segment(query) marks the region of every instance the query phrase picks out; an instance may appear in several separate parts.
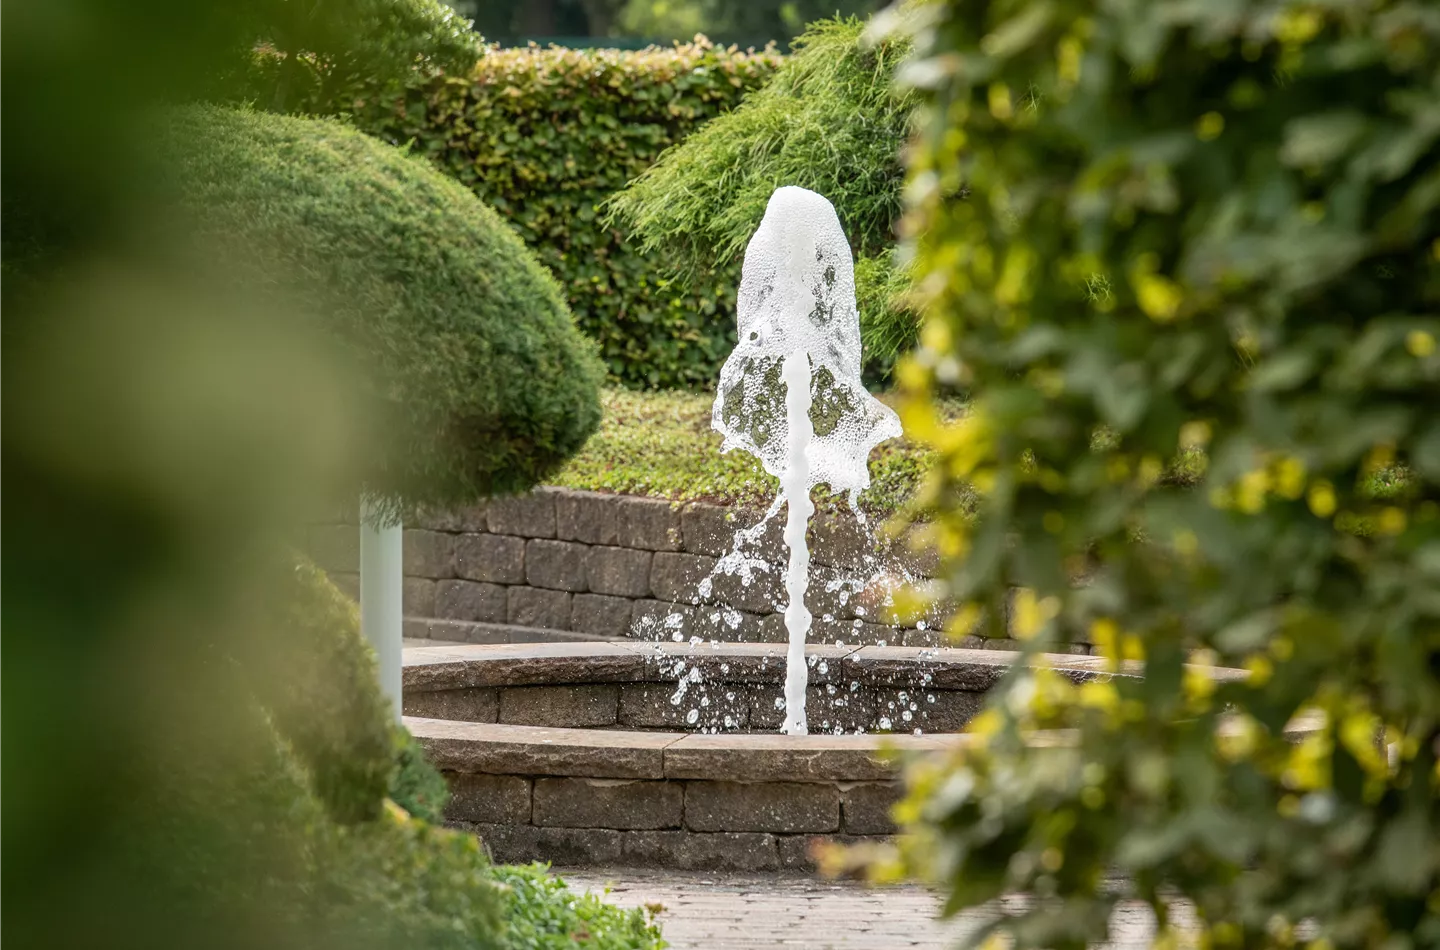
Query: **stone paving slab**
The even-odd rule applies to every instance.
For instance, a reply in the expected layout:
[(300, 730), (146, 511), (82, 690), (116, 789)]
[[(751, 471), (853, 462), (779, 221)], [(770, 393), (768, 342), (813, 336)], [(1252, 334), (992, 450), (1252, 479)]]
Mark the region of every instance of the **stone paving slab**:
[[(951, 947), (1004, 909), (990, 906), (965, 911), (950, 921), (937, 920), (940, 901), (930, 890), (914, 885), (872, 888), (858, 882), (822, 880), (794, 874), (730, 874), (589, 869), (582, 872), (560, 874), (575, 891), (609, 892), (606, 899), (625, 908), (657, 904), (665, 907), (657, 919), (672, 950), (771, 950), (778, 947), (800, 950), (940, 950)], [(1154, 929), (1147, 908), (1127, 903), (1117, 912), (1107, 950), (1139, 950), (1149, 945)]]

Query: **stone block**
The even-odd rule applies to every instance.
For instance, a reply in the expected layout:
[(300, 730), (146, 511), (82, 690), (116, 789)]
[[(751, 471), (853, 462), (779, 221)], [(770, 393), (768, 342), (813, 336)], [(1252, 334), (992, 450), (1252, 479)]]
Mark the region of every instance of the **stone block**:
[(788, 601), (782, 574), (778, 570), (766, 571), (752, 570), (748, 580), (739, 574), (717, 573), (713, 578), (711, 600), (739, 609), (759, 614), (763, 614), (783, 609)]
[(816, 850), (826, 845), (837, 845), (852, 846), (877, 840), (874, 836), (832, 835), (777, 835), (779, 866), (782, 870), (814, 870), (818, 867), (815, 858)]
[(917, 524), (908, 528), (894, 548), (895, 554), (901, 562), (911, 573), (921, 577), (934, 578), (940, 574), (940, 560), (931, 525)]
[(672, 502), (660, 499), (613, 496), (611, 500), (617, 511), (617, 543), (621, 546), (652, 551), (677, 551), (682, 549), (683, 539), (680, 511)]
[[(504, 646), (489, 646), (480, 651), (444, 646), (431, 650), (412, 650), (407, 653), (403, 675), (406, 688), (436, 689), (466, 686), (519, 686), (633, 682), (644, 676), (647, 660), (629, 644), (597, 642), (513, 641)], [(505, 629), (515, 635), (524, 629), (506, 625)]]
[(576, 684), (578, 685), (505, 687), (500, 691), (499, 722), (506, 724), (568, 728), (579, 728), (614, 725), (617, 717), (618, 687), (613, 684)]
[[(506, 644), (511, 642), (511, 631), (530, 628), (512, 627), (506, 624), (480, 621), (448, 619), (432, 619), (428, 626), (430, 639), (442, 641), (451, 641), (463, 644), (480, 644), (485, 645)], [(500, 605), (503, 612), (505, 602), (502, 598)]]
[(554, 538), (556, 534), (555, 492), (538, 489), (530, 494), (490, 499), (486, 509), (486, 526), (491, 533), (518, 536), (528, 538)]
[[(833, 644), (842, 643), (849, 647), (876, 645), (898, 645), (905, 634), (902, 629), (858, 620), (826, 620), (823, 615), (813, 616), (808, 642), (819, 644)], [(760, 639), (766, 642), (786, 642), (788, 638), (782, 613), (774, 613), (763, 618), (761, 622)]]
[(311, 559), (320, 567), (328, 572), (359, 572), (360, 529), (353, 525), (311, 525), (307, 531), (307, 546)]
[[(677, 704), (670, 701), (677, 693), (678, 685), (672, 682), (623, 684), (620, 688), (617, 722), (621, 727), (638, 728), (662, 728), (680, 731), (697, 731), (702, 728), (714, 727), (730, 731), (744, 729), (749, 721), (750, 691), (745, 684), (728, 684), (703, 681), (689, 686)], [(692, 709), (696, 714), (693, 722), (688, 719)]]
[[(681, 513), (681, 520), (684, 548), (688, 553), (720, 557), (729, 553), (734, 546), (736, 534), (757, 524), (763, 516), (762, 512), (698, 503), (687, 506)], [(785, 563), (786, 557), (783, 542), (783, 517), (774, 517), (753, 544), (747, 549), (747, 553), (773, 563)]]
[[(811, 735), (800, 737), (758, 733), (745, 735), (689, 735), (673, 740), (664, 747), (663, 766), (666, 778), (702, 779), (720, 774), (741, 782), (820, 782), (889, 780), (896, 776), (899, 767), (881, 756), (882, 745), (896, 740), (874, 735)], [(949, 749), (954, 737), (925, 736), (904, 738), (905, 749)]]
[(575, 594), (572, 601), (571, 626), (576, 630), (600, 636), (623, 637), (629, 635), (632, 619), (632, 601), (623, 597), (615, 597), (596, 594)]
[(436, 581), (426, 578), (404, 577), (402, 589), (402, 607), (404, 615), (410, 617), (435, 617), (436, 601)]
[(464, 830), (475, 835), (481, 846), (494, 862), (503, 863), (525, 864), (540, 860), (539, 828), (526, 824), (487, 823), (455, 821), (449, 825), (457, 830)]
[(892, 835), (896, 830), (891, 814), (892, 807), (904, 797), (904, 789), (900, 782), (875, 782), (849, 785), (841, 787), (840, 794), (843, 830), (848, 834), (859, 835)]
[(506, 584), (520, 584), (525, 582), (525, 541), (517, 537), (481, 533), (458, 535), (454, 543), (456, 571), (460, 577), (470, 580)]
[(419, 529), (410, 529), (403, 532), (403, 553), (404, 573), (409, 576), (437, 579), (456, 577), (454, 558), (454, 536), (448, 533)]
[(586, 545), (564, 541), (538, 539), (528, 541), (526, 545), (525, 562), (526, 583), (534, 587), (575, 592), (587, 590), (585, 560), (589, 549)]
[(554, 495), (556, 537), (562, 540), (575, 541), (591, 545), (616, 545), (618, 540), (618, 509), (614, 502), (614, 496), (582, 491), (556, 491)]
[(907, 727), (919, 727), (925, 732), (950, 733), (962, 731), (968, 722), (983, 708), (985, 697), (983, 693), (957, 690), (908, 690), (909, 701), (917, 706), (913, 721), (906, 723)]
[(465, 580), (445, 580), (437, 582), (434, 607), (434, 615), (439, 619), (492, 623), (505, 623), (507, 615), (507, 588), (499, 585)]
[(701, 581), (714, 569), (716, 559), (707, 556), (683, 553), (659, 552), (653, 556), (649, 587), (654, 597), (663, 601), (694, 604), (701, 601), (698, 589)]
[(564, 630), (569, 628), (572, 606), (570, 593), (522, 586), (514, 586), (507, 589), (507, 622), (516, 625)]
[(409, 518), (409, 527), (420, 528), (437, 531), (456, 532), (462, 530), (462, 519), (459, 509), (439, 508), (425, 508), (418, 511)]
[(618, 864), (621, 858), (624, 833), (608, 829), (582, 829), (551, 827), (535, 827), (537, 860), (560, 866), (589, 866)]
[(354, 573), (327, 571), (328, 578), (340, 591), (352, 599), (358, 601), (360, 586), (359, 573)]
[(741, 832), (818, 833), (838, 831), (840, 826), (839, 790), (835, 785), (784, 782), (748, 783), (721, 781), (693, 781), (685, 783), (685, 825), (688, 830), (706, 832), (720, 831)]
[(721, 605), (703, 605), (694, 608), (693, 616), (683, 635), (686, 640), (693, 636), (698, 636), (707, 641), (714, 640), (722, 642), (756, 642), (762, 639), (761, 627), (762, 619), (760, 615)]
[(487, 823), (530, 824), (532, 809), (532, 780), (528, 777), (451, 772), (444, 774), (452, 794), (444, 813), (447, 819)]
[(722, 557), (732, 548), (734, 532), (741, 526), (736, 524), (734, 514), (731, 508), (696, 502), (685, 507), (680, 514), (684, 550), (692, 554), (701, 554), (713, 557)]
[(695, 624), (696, 610), (694, 606), (651, 600), (636, 600), (632, 607), (632, 624), (628, 636), (638, 640), (672, 642), (678, 633), (681, 639), (688, 639)]
[(485, 723), (497, 722), (499, 705), (498, 692), (495, 688), (477, 687), (462, 688), (430, 691), (405, 691), (402, 700), (403, 715), (438, 719)]
[(403, 617), (402, 622), (402, 636), (403, 640), (422, 639), (432, 639), (430, 624), (434, 621), (430, 618), (423, 618)]
[[(831, 732), (838, 728), (846, 732), (852, 732), (862, 728), (873, 732), (876, 718), (875, 692), (865, 687), (850, 688), (850, 684), (819, 684), (811, 682), (807, 687), (806, 695), (807, 720), (815, 732)], [(784, 708), (776, 702), (783, 699), (783, 688), (778, 684), (771, 688), (757, 691), (753, 696), (750, 719), (751, 728), (759, 730), (777, 730), (784, 721)]]
[(538, 826), (578, 828), (607, 828), (623, 830), (680, 828), (683, 815), (683, 788), (679, 782), (569, 778), (538, 778), (535, 783), (533, 821)]
[(487, 503), (482, 502), (477, 504), (463, 506), (453, 510), (452, 515), (453, 522), (458, 526), (450, 530), (466, 533), (484, 533), (488, 531)]
[(636, 831), (624, 833), (623, 855), (626, 865), (709, 871), (768, 871), (778, 868), (778, 854), (775, 835), (761, 833), (699, 833), (684, 831)]
[(589, 590), (594, 592), (631, 598), (643, 598), (651, 596), (650, 575), (653, 556), (651, 552), (620, 547), (590, 547), (586, 553), (585, 574)]
[(819, 513), (812, 518), (807, 535), (812, 561), (817, 564), (849, 571), (873, 571), (878, 565), (883, 548), (867, 527), (856, 520), (853, 514), (847, 511), (842, 513)]
[(437, 767), (453, 771), (607, 778), (660, 778), (664, 777), (664, 749), (684, 739), (674, 734), (643, 732), (617, 732), (606, 730), (558, 729), (409, 718), (406, 723)]

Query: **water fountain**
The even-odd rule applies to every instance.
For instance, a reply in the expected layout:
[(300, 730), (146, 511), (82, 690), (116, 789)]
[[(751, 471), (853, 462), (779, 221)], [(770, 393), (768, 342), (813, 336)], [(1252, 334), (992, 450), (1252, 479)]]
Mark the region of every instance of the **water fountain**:
[(779, 479), (786, 515), (784, 539), (789, 555), (785, 579), (788, 644), (783, 732), (797, 736), (807, 733), (805, 646), (813, 619), (805, 604), (810, 559), (805, 535), (814, 508), (809, 494), (818, 486), (845, 493), (859, 518), (858, 494), (869, 485), (868, 457), (875, 446), (902, 433), (896, 414), (869, 394), (861, 380), (861, 342), (851, 252), (835, 209), (821, 194), (788, 185), (776, 190), (746, 251), (737, 304), (738, 344), (723, 366), (711, 423), (724, 437), (722, 452), (740, 448), (759, 459), (767, 472)]
[[(647, 641), (436, 647), (406, 651), (405, 721), (452, 784), (449, 819), (473, 829), (502, 860), (746, 870), (807, 866), (815, 836), (883, 836), (893, 831), (889, 809), (901, 792), (887, 749), (916, 752), (975, 741), (961, 732), (992, 686), (1022, 657), (1013, 651), (806, 642), (813, 619), (806, 605), (810, 558), (806, 529), (816, 487), (847, 496), (855, 518), (863, 520), (856, 498), (869, 483), (868, 458), (874, 446), (901, 433), (896, 415), (867, 392), (860, 381), (860, 340), (849, 248), (833, 207), (814, 192), (788, 187), (777, 190), (746, 253), (738, 310), (739, 342), (723, 368), (713, 410), (713, 426), (724, 435), (723, 449), (751, 452), (780, 483), (780, 493), (760, 521), (735, 533), (731, 549), (697, 585), (707, 600), (718, 583), (738, 580), (751, 596), (782, 569), (775, 554), (757, 555), (760, 540), (784, 506), (784, 654), (772, 643), (706, 641), (677, 609), (654, 624)], [(1100, 656), (1046, 655), (1042, 661), (1074, 682), (1112, 675)], [(1202, 667), (1204, 674), (1228, 679), (1244, 672)], [(867, 554), (867, 572), (894, 573)], [(722, 621), (738, 612), (722, 605), (713, 615)]]

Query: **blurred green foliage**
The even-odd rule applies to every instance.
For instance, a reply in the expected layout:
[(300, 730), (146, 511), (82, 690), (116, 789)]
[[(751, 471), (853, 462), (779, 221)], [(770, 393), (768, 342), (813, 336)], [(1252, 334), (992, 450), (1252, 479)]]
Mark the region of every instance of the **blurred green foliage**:
[[(377, 382), (314, 311), (325, 281), (345, 271), (316, 247), (257, 276), (257, 252), (277, 253), (296, 233), (262, 229), (235, 209), (234, 230), (173, 214), (178, 182), (156, 158), (156, 122), (193, 123), (182, 161), (192, 183), (218, 167), (260, 180), (213, 182), (216, 198), (269, 187), (312, 215), (306, 226), (334, 225), (341, 210), (324, 199), (370, 193), (374, 219), (352, 204), (345, 226), (427, 240), (426, 218), (464, 221), (468, 243), (393, 265), (443, 265), (515, 305), (504, 314), (508, 333), (519, 335), (529, 314), (506, 280), (540, 297), (535, 343), (552, 362), (583, 351), (554, 287), (494, 217), (468, 212), (475, 199), (387, 148), (323, 126), (274, 124), (200, 109), (174, 113), (175, 104), (229, 94), (271, 25), (300, 12), (316, 53), (345, 49), (347, 31), (391, 22), (426, 22), (435, 5), (378, 2), (221, 4), (20, 0), (5, 7), (3, 67), (3, 425), (0, 429), (6, 550), (0, 568), (5, 596), (3, 891), (7, 942), (16, 947), (491, 947), (502, 941), (501, 892), (473, 837), (441, 831), (382, 805), (401, 754), (422, 801), (430, 779), (390, 725), (350, 608), (315, 571), (278, 553), (307, 520), (356, 487), (378, 447), (394, 444), (387, 417), (365, 417), (355, 392)], [(557, 439), (594, 417), (594, 363), (566, 382), (579, 398), (550, 422)], [(333, 254), (376, 250), (359, 237), (315, 231)], [(297, 153), (334, 171), (333, 180), (300, 174)], [(508, 265), (472, 259), (475, 247), (509, 249)], [(355, 279), (371, 303), (384, 298), (383, 280)], [(554, 391), (526, 378), (523, 406)], [(393, 282), (424, 277), (432, 291), (443, 276), (392, 273)], [(312, 267), (315, 284), (297, 284), (297, 264)], [(218, 159), (206, 143), (232, 149)]]
[(815, 22), (794, 41), (794, 50), (769, 82), (748, 94), (736, 109), (712, 121), (674, 147), (607, 203), (606, 212), (617, 225), (628, 228), (649, 252), (667, 254), (673, 262), (700, 271), (737, 266), (775, 188), (794, 184), (823, 194), (835, 205), (856, 257), (856, 281), (866, 353), (885, 367), (913, 343), (917, 319), (900, 299), (908, 284), (894, 259), (895, 225), (900, 213), (903, 172), (900, 154), (917, 98), (892, 88), (893, 72), (909, 48), (905, 40), (866, 41), (863, 21), (852, 18)]
[[(1143, 659), (1145, 676), (1077, 685), (1032, 662), (1012, 670), (972, 729), (984, 743), (914, 767), (901, 816), (917, 835), (903, 865), (943, 881), (951, 910), (1021, 891), (1036, 897), (975, 932), (976, 943), (1005, 932), (1016, 947), (1081, 948), (1103, 940), (1118, 900), (1138, 897), (1157, 913), (1156, 946), (1415, 948), (1440, 944), (1440, 426), (1440, 58), (1440, 22), (1433, 4), (1414, 2), (992, 2), (928, 4), (904, 75), (926, 98), (910, 180), (918, 278), (929, 314), (916, 355), (899, 366), (906, 431), (935, 445), (942, 459), (924, 493), (948, 555), (947, 593), (965, 604), (952, 624), (997, 623), (1014, 588), (1013, 624), (1034, 650), (1085, 638), (1113, 663)], [(1167, 458), (1203, 447), (1194, 491), (1161, 478)], [(972, 393), (972, 412), (957, 424), (938, 418), (931, 400), (960, 387)], [(960, 484), (981, 490), (973, 521), (945, 501)], [(1196, 666), (1243, 667), (1249, 678), (1217, 684)], [(1293, 742), (1281, 730), (1302, 714), (1314, 730)], [(1064, 728), (1065, 742), (1036, 743), (1036, 732)], [(1393, 488), (1375, 477), (1386, 470), (1406, 473)]]
[(389, 798), (415, 818), (435, 824), (442, 823), (444, 808), (450, 797), (448, 785), (437, 769), (431, 764), (417, 740), (402, 727), (396, 730), (396, 767), (389, 784)]
[(530, 487), (581, 446), (599, 422), (596, 388), (603, 376), (590, 343), (579, 335), (553, 280), (509, 228), (474, 196), (421, 161), (337, 123), (212, 107), (194, 107), (175, 112), (161, 125), (156, 140), (178, 202), (193, 223), (195, 242), (216, 248), (245, 285), (274, 285), (290, 306), (321, 316), (320, 326), (343, 340), (369, 385), (357, 410), (390, 436), (388, 449), (362, 474), (366, 489), (417, 504), (454, 504)]
[(581, 329), (596, 341), (610, 376), (632, 387), (682, 386), (711, 381), (734, 342), (733, 307), (739, 267), (704, 269), (675, 281), (668, 248), (642, 252), (619, 231), (605, 224), (596, 210), (600, 203), (643, 171), (663, 150), (732, 106), (771, 75), (780, 58), (771, 52), (746, 53), (702, 43), (634, 52), (527, 48), (489, 52), (472, 72), (418, 81), (399, 91), (378, 88), (343, 103), (360, 129), (391, 142), (409, 146), (498, 211), (556, 276)]

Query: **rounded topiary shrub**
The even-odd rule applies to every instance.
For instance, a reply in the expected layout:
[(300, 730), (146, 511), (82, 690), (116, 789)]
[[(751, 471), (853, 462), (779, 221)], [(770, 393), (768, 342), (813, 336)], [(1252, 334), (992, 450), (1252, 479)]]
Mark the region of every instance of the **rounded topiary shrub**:
[(338, 338), (361, 370), (361, 417), (381, 441), (360, 475), (363, 489), (412, 503), (445, 504), (528, 488), (581, 446), (599, 423), (597, 390), (604, 373), (591, 345), (577, 330), (555, 282), (512, 231), (474, 195), (418, 159), (335, 122), (212, 107), (187, 107), (165, 116), (158, 133), (166, 206), (184, 209), (184, 252), (248, 293), (264, 293), (273, 312), (296, 312)]

